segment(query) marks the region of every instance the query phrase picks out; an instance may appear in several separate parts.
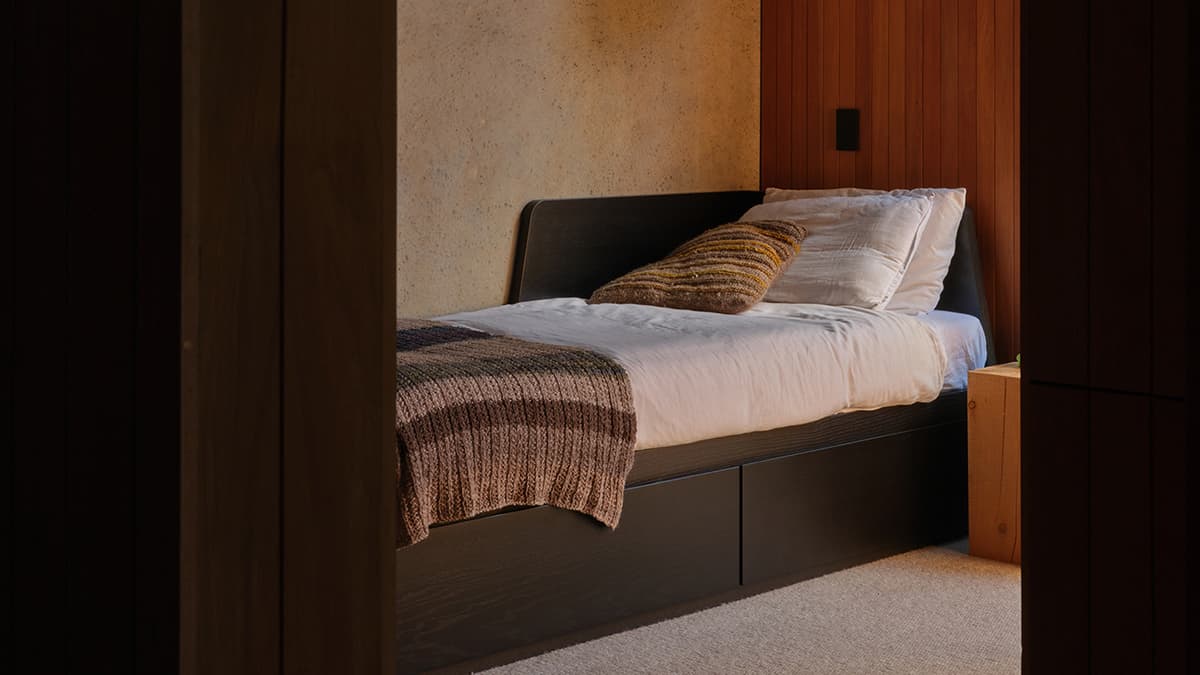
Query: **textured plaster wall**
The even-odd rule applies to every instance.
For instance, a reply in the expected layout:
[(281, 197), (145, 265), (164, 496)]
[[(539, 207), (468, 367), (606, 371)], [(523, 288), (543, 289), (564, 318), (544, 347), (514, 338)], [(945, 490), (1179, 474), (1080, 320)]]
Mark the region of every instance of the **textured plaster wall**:
[(528, 200), (543, 198), (757, 188), (759, 183), (759, 0), (398, 0), (398, 315), (427, 316), (503, 303), (507, 291), (519, 211)]

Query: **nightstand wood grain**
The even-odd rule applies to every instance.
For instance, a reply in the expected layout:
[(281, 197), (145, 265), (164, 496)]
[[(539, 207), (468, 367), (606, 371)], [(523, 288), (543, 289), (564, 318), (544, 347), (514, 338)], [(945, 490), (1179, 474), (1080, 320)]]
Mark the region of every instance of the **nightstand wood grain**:
[(1020, 370), (1014, 362), (971, 371), (968, 376), (968, 468), (969, 554), (1007, 562), (1020, 563)]

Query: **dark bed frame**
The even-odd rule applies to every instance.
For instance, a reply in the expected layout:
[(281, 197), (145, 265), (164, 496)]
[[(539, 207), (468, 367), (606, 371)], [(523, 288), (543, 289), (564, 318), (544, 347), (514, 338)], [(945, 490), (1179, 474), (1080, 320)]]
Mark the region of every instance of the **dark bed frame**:
[[(931, 544), (954, 540), (966, 534), (966, 392), (947, 392), (931, 403), (836, 415), (808, 424), (638, 452), (628, 482), (620, 527), (610, 531), (583, 515), (547, 507), (516, 509), (434, 528), (429, 540), (396, 551), (396, 671), (467, 670), (500, 663)], [(589, 295), (596, 287), (638, 266), (657, 259), (707, 227), (736, 220), (763, 197), (760, 191), (732, 191), (690, 194), (536, 201), (526, 205), (521, 218), (510, 301)], [(973, 218), (968, 209), (959, 228), (956, 252), (938, 308), (975, 315), (984, 324), (992, 363), (992, 342)]]

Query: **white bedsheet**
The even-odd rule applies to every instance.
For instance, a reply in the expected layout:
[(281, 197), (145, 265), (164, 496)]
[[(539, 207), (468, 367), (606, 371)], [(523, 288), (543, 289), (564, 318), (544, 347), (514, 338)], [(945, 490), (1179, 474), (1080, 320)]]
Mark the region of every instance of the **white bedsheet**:
[(637, 422), (637, 448), (662, 447), (706, 439), (806, 423), (846, 410), (879, 408), (934, 400), (948, 383), (947, 374), (960, 379), (958, 371), (967, 360), (960, 357), (975, 347), (961, 347), (954, 336), (970, 333), (957, 314), (939, 311), (918, 318), (888, 311), (806, 304), (762, 303), (736, 316), (635, 305), (589, 304), (578, 298), (552, 298), (438, 317), (445, 322), (547, 343), (589, 347), (618, 361), (629, 373)]
[(966, 314), (937, 310), (916, 317), (932, 329), (941, 341), (943, 350), (947, 358), (947, 366), (943, 384), (943, 391), (967, 389), (967, 374), (970, 370), (985, 367), (987, 357), (987, 348), (986, 337), (981, 324), (976, 317)]

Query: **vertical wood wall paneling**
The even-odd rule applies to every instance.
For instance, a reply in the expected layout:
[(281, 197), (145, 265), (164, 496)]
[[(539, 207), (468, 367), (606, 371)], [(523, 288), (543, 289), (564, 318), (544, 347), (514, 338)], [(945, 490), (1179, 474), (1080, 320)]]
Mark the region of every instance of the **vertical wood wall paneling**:
[(784, 3), (779, 7), (774, 27), (777, 34), (778, 47), (776, 60), (777, 74), (776, 89), (780, 103), (777, 109), (776, 120), (776, 129), (782, 141), (776, 149), (776, 173), (791, 176), (791, 157), (795, 149), (793, 145), (794, 131), (792, 111), (796, 102), (793, 74), (795, 36), (793, 32), (794, 25), (793, 21), (794, 7), (793, 3)]
[(280, 430), (280, 151), (282, 0), (246, 3), (235, 0), (183, 0), (183, 76), (183, 327), (184, 429), (182, 434), (181, 665), (184, 673), (279, 672), (280, 546), (279, 518)]
[[(807, 185), (819, 185), (824, 183), (824, 158), (833, 144), (825, 142), (827, 113), (825, 101), (829, 89), (827, 84), (828, 76), (820, 71), (821, 62), (828, 58), (833, 45), (826, 25), (822, 22), (823, 14), (821, 1), (804, 2), (797, 9), (803, 8), (808, 16), (808, 69), (798, 75), (806, 80), (805, 90), (809, 92), (804, 99), (808, 124), (804, 127), (805, 147), (809, 150), (802, 177)], [(762, 136), (762, 145), (776, 145), (776, 136)], [(763, 174), (762, 182), (764, 188), (773, 183)], [(765, 0), (764, 5), (776, 4), (776, 0)], [(780, 176), (780, 181), (788, 178)]]
[(1091, 43), (1090, 93), (1091, 97), (1090, 254), (1091, 277), (1090, 294), (1090, 384), (1095, 387), (1134, 392), (1150, 392), (1151, 369), (1149, 359), (1129, 357), (1150, 354), (1152, 321), (1151, 308), (1152, 203), (1146, 196), (1153, 194), (1152, 151), (1152, 26), (1149, 8), (1144, 3), (1092, 2), (1090, 15)]
[(940, 129), (941, 137), (939, 141), (942, 154), (939, 164), (940, 174), (938, 180), (940, 184), (957, 182), (961, 185), (961, 180), (956, 180), (959, 176), (958, 149), (958, 114), (959, 80), (958, 14), (959, 0), (941, 0), (940, 13), (941, 22), (939, 30), (940, 36)]
[[(969, 204), (976, 210), (989, 300), (994, 322), (999, 359), (1010, 360), (1019, 350), (1020, 307), (1018, 210), (1019, 138), (1019, 1), (1009, 0), (763, 0), (762, 186), (767, 187), (836, 187), (852, 185), (882, 189), (927, 186), (967, 187)], [(856, 153), (834, 151), (834, 110), (841, 106), (861, 109), (861, 149)], [(781, 21), (791, 26), (784, 33)]]
[[(958, 33), (959, 51), (957, 55), (959, 82), (957, 91), (958, 103), (956, 115), (959, 159), (958, 170), (958, 184), (967, 190), (968, 200), (975, 208), (977, 222), (981, 216), (975, 197), (978, 188), (977, 115), (976, 99), (978, 95), (977, 51), (977, 8), (975, 2), (959, 2)], [(995, 331), (995, 318), (991, 318)], [(981, 246), (987, 242), (980, 241)]]
[(924, 122), (922, 93), (923, 75), (923, 43), (925, 31), (922, 8), (923, 0), (904, 0), (905, 10), (905, 31), (903, 48), (905, 52), (906, 66), (904, 91), (906, 124), (902, 131), (906, 137), (907, 151), (904, 156), (904, 186), (921, 186), (921, 176), (923, 165), (923, 150), (922, 135)]
[[(995, 86), (994, 171), (992, 220), (994, 273), (993, 278), (995, 303), (990, 305), (996, 324), (1006, 327), (1006, 338), (1011, 346), (1017, 343), (1019, 307), (1018, 291), (1019, 277), (1018, 252), (1016, 245), (1017, 220), (1016, 179), (1019, 174), (1016, 144), (1019, 89), (1015, 67), (1018, 37), (1015, 9), (1020, 0), (995, 0)], [(1015, 352), (1010, 352), (1008, 358), (1015, 358)]]
[[(889, 150), (888, 169), (888, 181), (871, 187), (882, 189), (892, 186), (902, 186), (906, 184), (905, 169), (907, 158), (906, 110), (905, 99), (908, 71), (905, 46), (907, 37), (906, 30), (907, 25), (904, 2), (885, 1), (888, 13), (887, 57), (889, 64), (888, 96), (886, 100), (889, 120), (887, 130)], [(812, 144), (820, 144), (826, 140), (818, 137), (811, 140)], [(883, 109), (883, 105), (875, 101), (872, 108)], [(824, 184), (819, 182), (809, 182), (809, 186), (816, 187)], [(763, 176), (764, 183), (770, 182)]]
[[(802, 181), (807, 163), (807, 155), (809, 144), (807, 137), (809, 111), (807, 98), (808, 92), (803, 85), (804, 79), (799, 75), (807, 71), (812, 34), (810, 30), (809, 15), (804, 6), (791, 6), (792, 22), (789, 36), (791, 47), (783, 53), (790, 53), (792, 61), (792, 78), (789, 83), (791, 116), (788, 122), (792, 130), (789, 162), (786, 174), (791, 182)], [(760, 132), (760, 143), (764, 137)]]
[[(1007, 327), (1000, 323), (996, 290), (998, 267), (996, 246), (997, 232), (995, 189), (996, 166), (995, 161), (995, 124), (996, 110), (995, 81), (996, 69), (995, 0), (978, 0), (976, 18), (977, 42), (977, 66), (976, 135), (978, 166), (977, 173), (976, 205), (982, 217), (978, 219), (982, 261), (984, 269), (987, 300), (998, 342), (1003, 342), (1001, 335), (1007, 336)], [(997, 358), (1004, 361), (1011, 357), (997, 348)]]
[(923, 0), (921, 23), (922, 28), (920, 92), (923, 118), (921, 128), (922, 153), (920, 185), (937, 186), (945, 185), (941, 171), (943, 158), (941, 152), (941, 92), (942, 88), (941, 77), (942, 16), (940, 0)]
[[(867, 28), (870, 71), (870, 88), (864, 100), (889, 101), (889, 52), (888, 48), (890, 36), (888, 25), (889, 16), (887, 0), (868, 0), (869, 22)], [(870, 187), (887, 186), (890, 156), (889, 121), (891, 111), (887, 106), (879, 105), (862, 112), (869, 122), (870, 138), (869, 152), (870, 160), (870, 178), (864, 183)]]
[[(851, 105), (870, 98), (873, 83), (874, 63), (874, 48), (871, 30), (872, 21), (871, 0), (854, 0), (853, 17), (855, 21), (854, 31), (856, 36), (854, 91)], [(853, 162), (853, 171), (852, 184), (867, 186), (871, 183), (872, 161), (874, 150), (872, 130), (873, 126), (873, 116), (869, 110), (860, 110), (859, 135), (861, 152), (849, 153)]]
[(1018, 347), (1020, 343), (1022, 316), (1021, 306), (1022, 288), (1022, 279), (1020, 259), (1021, 253), (1021, 229), (1020, 225), (1021, 203), (1021, 163), (1020, 159), (1022, 126), (1021, 83), (1022, 72), (1021, 59), (1021, 31), (1022, 27), (1021, 8), (1024, 0), (1014, 0), (1013, 34), (1014, 40), (1012, 55), (1014, 78), (1012, 91), (1013, 101), (1013, 157), (1011, 166), (1014, 173), (1011, 184), (1012, 188), (1012, 208), (1010, 229), (1013, 237), (1013, 249), (1014, 256), (1012, 270), (1011, 289), (1014, 306), (1010, 331), (1011, 338)]
[[(837, 85), (837, 96), (833, 109), (858, 107), (856, 101), (856, 81), (859, 75), (857, 68), (858, 53), (857, 36), (858, 23), (855, 18), (856, 3), (852, 0), (842, 0), (837, 3), (837, 16), (836, 33), (838, 37), (839, 67), (836, 79)], [(838, 183), (842, 185), (853, 184), (855, 177), (855, 153), (851, 152), (834, 150), (833, 159)], [(831, 125), (836, 119), (836, 113), (831, 111)], [(788, 137), (781, 137), (781, 142), (788, 142)], [(833, 134), (836, 135), (836, 126), (834, 126)]]
[[(842, 74), (843, 56), (840, 46), (844, 38), (839, 31), (839, 12), (844, 4), (840, 2), (821, 2), (819, 6), (820, 24), (820, 48), (816, 72), (811, 75), (819, 78), (821, 87), (818, 111), (820, 122), (820, 134), (817, 145), (820, 155), (820, 171), (823, 182), (840, 185), (843, 181), (838, 171), (839, 152), (835, 148), (835, 110), (840, 104), (840, 94), (839, 81)], [(771, 140), (778, 144), (781, 136)]]
[(777, 90), (779, 54), (786, 46), (780, 45), (780, 35), (776, 28), (778, 21), (780, 3), (764, 3), (762, 8), (761, 27), (761, 79), (760, 88), (762, 98), (769, 98), (777, 104), (770, 106), (760, 105), (760, 173), (775, 175), (779, 175), (778, 159), (781, 149), (779, 143), (767, 143), (765, 139), (778, 137), (777, 114), (783, 106), (780, 94)]
[(393, 673), (395, 464), (394, 417), (396, 58), (396, 3), (391, 0), (363, 0), (333, 4), (314, 0), (287, 0), (284, 76), (283, 183), (283, 576), (282, 672), (290, 673)]

